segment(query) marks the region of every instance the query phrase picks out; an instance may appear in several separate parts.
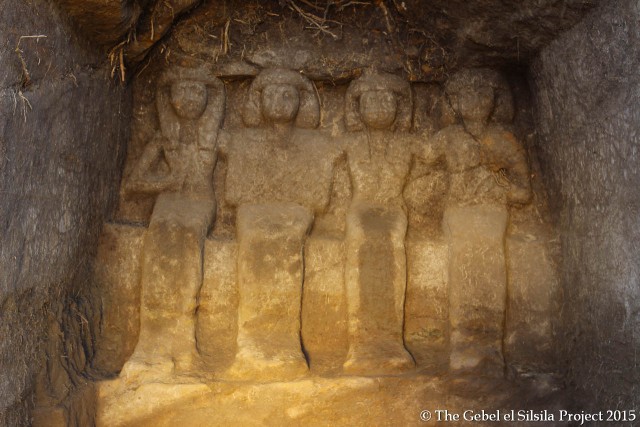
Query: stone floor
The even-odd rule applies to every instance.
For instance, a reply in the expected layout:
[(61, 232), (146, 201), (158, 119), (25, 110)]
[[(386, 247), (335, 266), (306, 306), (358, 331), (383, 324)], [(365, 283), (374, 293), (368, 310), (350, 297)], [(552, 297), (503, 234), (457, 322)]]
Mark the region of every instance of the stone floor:
[[(96, 425), (113, 427), (136, 426), (274, 426), (408, 426), (445, 424), (445, 408), (450, 417), (460, 416), (460, 421), (450, 421), (454, 425), (494, 426), (498, 425), (521, 426), (531, 425), (550, 426), (568, 425), (558, 421), (559, 411), (562, 407), (560, 393), (552, 378), (543, 376), (512, 381), (477, 377), (437, 377), (414, 373), (400, 376), (374, 377), (310, 377), (290, 382), (250, 383), (217, 381), (204, 383), (194, 378), (173, 378), (169, 380), (120, 377), (114, 380), (99, 383), (84, 392), (97, 394)], [(504, 421), (514, 410), (521, 422)], [(483, 410), (486, 417), (499, 415), (501, 421), (482, 420)], [(466, 410), (467, 419), (472, 415), (481, 417), (478, 421), (464, 420)]]

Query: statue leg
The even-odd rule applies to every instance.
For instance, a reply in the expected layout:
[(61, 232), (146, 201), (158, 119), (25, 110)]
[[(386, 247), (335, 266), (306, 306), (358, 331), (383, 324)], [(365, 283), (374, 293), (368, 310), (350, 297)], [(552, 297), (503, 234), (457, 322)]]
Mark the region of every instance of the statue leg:
[(144, 240), (141, 273), (141, 307), (140, 334), (134, 354), (123, 370), (125, 374), (140, 371), (154, 370), (159, 373), (183, 372), (192, 370), (197, 351), (195, 336), (195, 327), (197, 298), (202, 282), (202, 253), (205, 239), (215, 211), (215, 203), (214, 199), (192, 200), (173, 193), (165, 193), (158, 196), (147, 232)]
[(415, 367), (414, 360), (404, 347), (403, 336), (404, 314), (404, 303), (406, 287), (406, 257), (404, 243), (407, 225), (406, 215), (399, 207), (393, 208), (360, 204), (352, 206), (347, 218), (345, 281), (347, 296), (350, 343), (348, 356), (343, 368), (346, 373), (370, 375), (399, 373)]
[(259, 380), (278, 380), (294, 378), (306, 373), (308, 368), (301, 344), (301, 325), (300, 321), (303, 277), (303, 244), (313, 219), (312, 215), (305, 207), (292, 203), (275, 203), (260, 205), (244, 205), (239, 208), (237, 215), (239, 308), (238, 313), (238, 349), (234, 363), (227, 372), (228, 378)]
[(462, 207), (450, 207), (444, 213), (444, 229), (450, 245), (449, 277), (450, 323), (451, 331), (450, 368), (455, 371), (462, 371), (472, 369), (486, 369), (489, 374), (502, 375), (503, 365), (502, 344), (506, 299), (507, 279), (504, 242), (508, 213), (505, 207), (488, 205), (478, 205)]

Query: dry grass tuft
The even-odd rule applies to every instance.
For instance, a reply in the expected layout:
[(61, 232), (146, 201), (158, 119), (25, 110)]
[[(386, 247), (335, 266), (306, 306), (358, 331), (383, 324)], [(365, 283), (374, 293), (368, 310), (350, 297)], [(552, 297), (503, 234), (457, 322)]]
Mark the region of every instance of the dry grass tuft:
[(124, 40), (112, 48), (109, 52), (108, 56), (111, 68), (111, 78), (115, 77), (117, 71), (119, 76), (121, 83), (125, 83), (126, 79), (126, 68), (124, 58), (124, 51), (126, 47), (135, 36), (132, 29), (128, 34), (125, 40)]
[(31, 76), (28, 70), (25, 58), (23, 57), (24, 51), (20, 47), (21, 42), (25, 39), (34, 39), (38, 41), (42, 38), (47, 38), (46, 35), (24, 35), (20, 36), (16, 45), (15, 50), (16, 54), (17, 54), (21, 64), (23, 76), (22, 81), (22, 88), (26, 88), (32, 83)]

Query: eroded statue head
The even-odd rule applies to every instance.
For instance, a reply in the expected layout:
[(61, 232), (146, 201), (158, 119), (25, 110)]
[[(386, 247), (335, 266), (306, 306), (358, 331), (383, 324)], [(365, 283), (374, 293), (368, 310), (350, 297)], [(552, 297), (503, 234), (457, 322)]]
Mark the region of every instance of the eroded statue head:
[(272, 124), (282, 124), (289, 123), (293, 126), (310, 129), (315, 128), (319, 125), (320, 117), (320, 108), (316, 90), (310, 80), (301, 74), (292, 70), (277, 68), (270, 68), (262, 71), (253, 81), (249, 89), (248, 96), (244, 109), (243, 120), (245, 124), (250, 127)]
[(467, 130), (476, 136), (480, 135), (484, 130), (487, 123), (491, 121), (508, 122), (513, 118), (513, 108), (509, 88), (501, 75), (496, 70), (477, 68), (479, 69), (466, 69), (458, 72), (449, 78), (445, 84), (445, 91), (456, 114), (462, 119)]
[(359, 105), (360, 115), (363, 122), (367, 127), (375, 129), (387, 129), (391, 127), (395, 121), (398, 107), (396, 94), (389, 90), (372, 90), (363, 92), (360, 96), (360, 101)]
[(170, 93), (171, 103), (177, 115), (182, 118), (194, 120), (200, 117), (206, 109), (208, 98), (207, 88), (205, 84), (201, 82), (188, 80), (176, 81), (171, 84)]
[(295, 120), (300, 106), (300, 97), (298, 88), (292, 85), (286, 84), (271, 84), (264, 87), (261, 94), (262, 109), (262, 113), (265, 119), (274, 123), (287, 123)]
[(345, 99), (345, 121), (348, 131), (360, 131), (366, 128), (381, 130), (406, 131), (411, 127), (412, 121), (413, 102), (411, 90), (408, 82), (398, 76), (385, 73), (379, 73), (374, 70), (367, 70), (362, 76), (351, 83), (347, 91)]

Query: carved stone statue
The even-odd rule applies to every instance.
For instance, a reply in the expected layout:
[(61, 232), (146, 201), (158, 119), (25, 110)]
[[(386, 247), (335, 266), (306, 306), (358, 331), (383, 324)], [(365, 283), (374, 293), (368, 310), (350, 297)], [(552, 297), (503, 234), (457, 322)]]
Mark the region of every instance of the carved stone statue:
[(226, 136), (220, 152), (227, 158), (228, 166), (225, 187), (225, 198), (228, 204), (237, 208), (238, 274), (239, 300), (237, 350), (235, 361), (227, 373), (230, 378), (253, 379), (281, 379), (303, 375), (308, 369), (300, 340), (300, 317), (303, 275), (303, 245), (315, 215), (326, 209), (329, 202), (334, 165), (341, 151), (315, 129), (320, 121), (319, 101), (312, 83), (299, 73), (282, 69), (266, 69), (252, 81), (244, 111), (244, 121), (248, 128), (233, 132)]
[[(135, 224), (141, 210), (127, 209), (135, 216), (105, 227), (96, 259), (96, 297), (101, 298), (99, 332), (105, 339), (95, 347), (91, 368), (113, 377), (96, 385), (96, 426), (242, 424), (317, 425), (333, 410), (340, 425), (411, 425), (423, 398), (464, 408), (470, 402), (461, 391), (476, 390), (475, 377), (485, 389), (487, 375), (498, 374), (487, 383), (502, 391), (486, 402), (504, 404), (504, 352), (510, 367), (528, 373), (528, 362), (553, 345), (552, 293), (557, 281), (547, 241), (553, 235), (532, 207), (523, 207), (531, 197), (527, 155), (508, 127), (514, 116), (510, 90), (498, 73), (486, 70), (464, 70), (454, 75), (442, 86), (411, 85), (400, 77), (369, 70), (348, 84), (315, 86), (309, 78), (293, 70), (266, 68), (248, 82), (244, 77), (256, 68), (232, 63), (209, 64), (225, 76), (225, 84), (204, 69), (171, 68), (157, 81), (155, 107), (145, 97), (137, 100), (143, 118), (158, 111), (160, 127), (138, 158), (130, 156), (123, 191), (138, 208), (138, 195), (157, 197), (148, 228)], [(413, 119), (413, 97), (422, 95), (426, 129)], [(137, 147), (151, 124), (136, 119), (132, 147)], [(541, 382), (534, 379), (518, 390), (540, 394)], [(371, 403), (372, 413), (363, 414), (353, 403)], [(398, 422), (386, 410), (411, 414)], [(210, 234), (219, 201), (220, 220)], [(509, 215), (517, 216), (508, 233)], [(222, 129), (225, 111), (230, 115)]]
[(396, 76), (379, 74), (368, 74), (353, 82), (348, 89), (345, 108), (346, 126), (352, 132), (345, 140), (353, 197), (346, 219), (346, 257), (345, 274), (350, 342), (348, 356), (343, 368), (346, 373), (370, 375), (396, 373), (412, 368), (415, 362), (403, 345), (404, 300), (406, 285), (406, 259), (404, 242), (407, 226), (407, 218), (402, 197), (403, 189), (409, 173), (412, 155), (412, 139), (407, 132), (411, 124), (412, 112), (412, 96), (409, 84)]
[(507, 283), (504, 241), (508, 218), (508, 205), (528, 203), (531, 196), (529, 170), (526, 153), (514, 136), (499, 123), (512, 120), (513, 110), (508, 87), (497, 72), (483, 69), (462, 70), (446, 82), (445, 89), (451, 105), (461, 121), (442, 130), (434, 136), (436, 142), (444, 151), (450, 179), (450, 187), (443, 225), (450, 247), (449, 283), (451, 338), (450, 366), (453, 371), (483, 368), (502, 376), (503, 359), (502, 345)]
[(216, 144), (225, 106), (224, 85), (217, 77), (208, 74), (204, 71), (178, 68), (165, 73), (160, 79), (156, 99), (160, 128), (153, 141), (147, 144), (143, 153), (125, 184), (126, 191), (130, 193), (145, 193), (156, 194), (171, 192), (205, 198), (213, 198), (213, 172), (217, 157)]
[(150, 366), (159, 372), (192, 370), (197, 352), (195, 340), (195, 320), (198, 294), (202, 281), (202, 249), (206, 235), (216, 214), (212, 178), (216, 160), (216, 142), (224, 114), (225, 90), (222, 82), (204, 70), (176, 68), (165, 73), (160, 80), (156, 98), (160, 129), (153, 141), (148, 144), (125, 185), (126, 191), (158, 194), (144, 241), (141, 271), (141, 319), (139, 339), (133, 355), (124, 368), (125, 373), (148, 371)]

